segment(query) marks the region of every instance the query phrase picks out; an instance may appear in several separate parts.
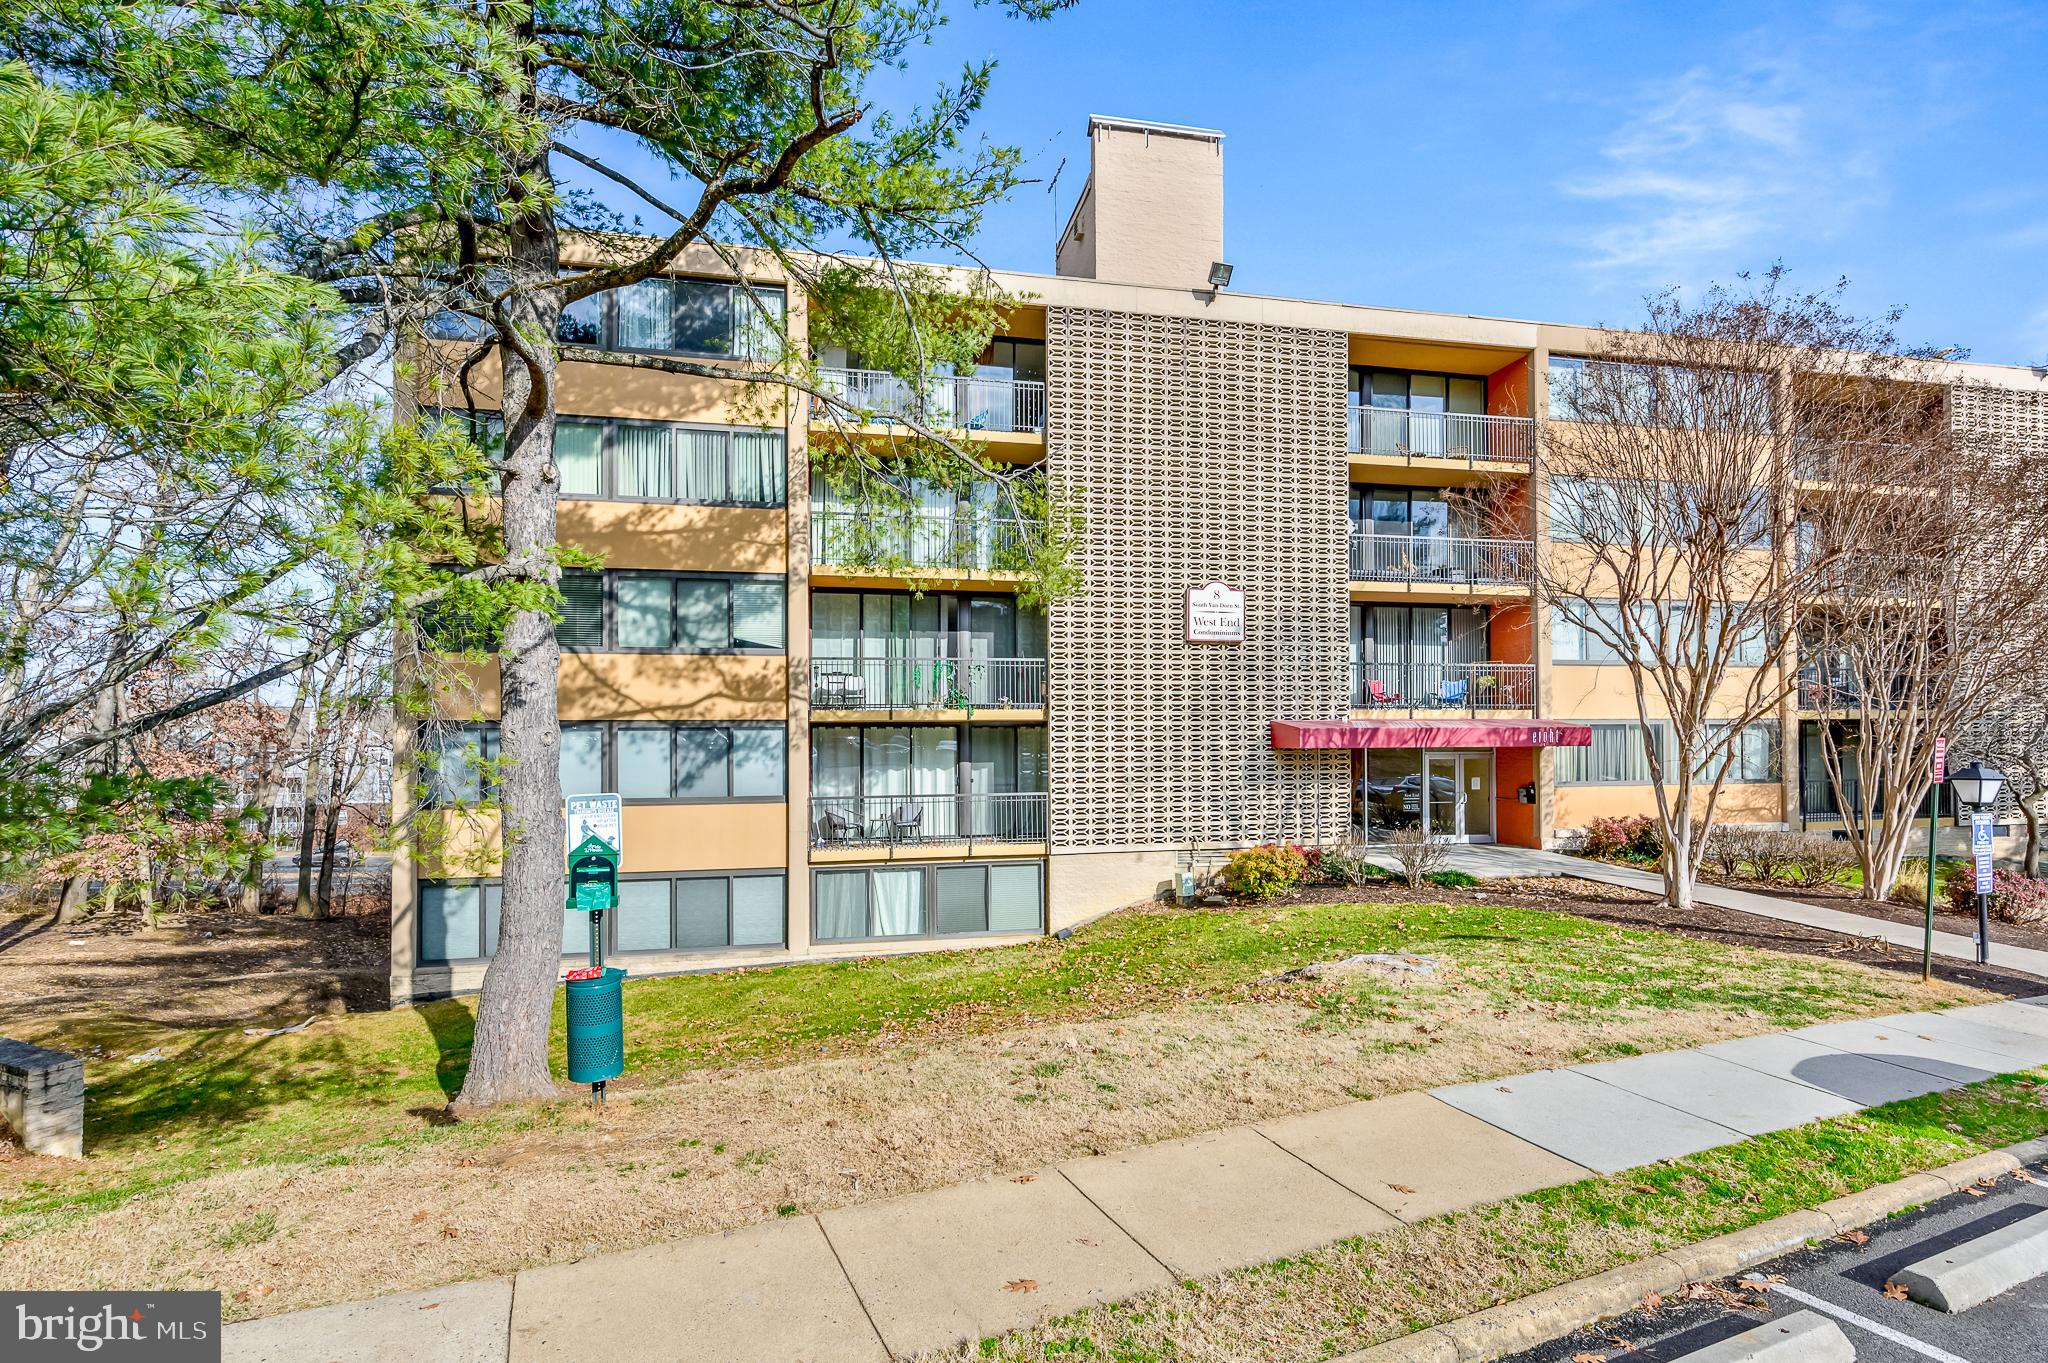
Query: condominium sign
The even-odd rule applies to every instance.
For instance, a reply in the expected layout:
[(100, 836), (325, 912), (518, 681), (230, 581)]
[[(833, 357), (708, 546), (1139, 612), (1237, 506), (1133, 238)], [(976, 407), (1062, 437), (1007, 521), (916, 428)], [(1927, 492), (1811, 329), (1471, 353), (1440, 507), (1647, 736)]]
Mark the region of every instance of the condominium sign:
[(1243, 643), (1245, 627), (1245, 597), (1242, 591), (1216, 580), (1200, 586), (1187, 588), (1185, 596), (1185, 641), (1192, 643)]

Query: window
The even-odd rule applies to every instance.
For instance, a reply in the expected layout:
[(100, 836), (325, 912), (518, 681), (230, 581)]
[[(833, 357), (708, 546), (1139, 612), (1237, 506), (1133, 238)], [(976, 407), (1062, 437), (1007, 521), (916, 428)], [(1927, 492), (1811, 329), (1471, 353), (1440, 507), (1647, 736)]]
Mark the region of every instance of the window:
[[(605, 915), (607, 954), (783, 946), (786, 940), (786, 882), (782, 872), (724, 873), (621, 877), (618, 907)], [(422, 881), (419, 885), (417, 938), (421, 963), (434, 964), (488, 959), (496, 948), (501, 912), (501, 887), (496, 881)], [(560, 954), (581, 957), (589, 950), (589, 918), (584, 913), (564, 908)]]
[[(1612, 664), (1625, 660), (1616, 640), (1625, 641), (1621, 608), (1616, 601), (1574, 602), (1569, 613), (1562, 605), (1554, 611), (1552, 639), (1553, 661)], [(1685, 635), (1688, 603), (1670, 602), (1660, 610), (1650, 602), (1636, 604), (1637, 627), (1632, 631), (1641, 642), (1645, 662), (1656, 660), (1651, 641), (1668, 638), (1670, 647), (1689, 657), (1694, 643)], [(1768, 657), (1768, 634), (1759, 624), (1746, 628), (1728, 652), (1728, 666), (1761, 667)], [(1710, 653), (1719, 649), (1719, 636), (1729, 612), (1725, 603), (1715, 603), (1709, 608), (1712, 634), (1706, 643)]]
[(564, 497), (711, 505), (780, 506), (786, 502), (786, 437), (781, 430), (690, 426), (663, 423), (564, 416), (557, 421), (556, 458)]
[(489, 777), (490, 767), (499, 757), (497, 726), (492, 723), (427, 726), (420, 731), (420, 758), (426, 786), (426, 803), (430, 808), (478, 804), (495, 788)]
[[(1643, 726), (1636, 722), (1593, 723), (1591, 746), (1557, 748), (1557, 778), (1559, 785), (1615, 784), (1626, 785), (1645, 785), (1653, 783), (1642, 734)], [(1668, 769), (1672, 747), (1667, 724), (1658, 720), (1651, 725), (1661, 764)]]
[(557, 626), (557, 640), (565, 650), (590, 652), (623, 651), (780, 653), (786, 648), (786, 581), (783, 577), (639, 572), (567, 572), (562, 578), (562, 617)]
[(834, 941), (1043, 931), (1043, 866), (1035, 862), (1006, 863), (955, 863), (938, 866), (821, 870), (814, 873), (814, 934), (818, 941)]
[(782, 800), (786, 795), (786, 728), (780, 724), (656, 724), (621, 722), (563, 725), (560, 761), (564, 793), (614, 792), (629, 800), (668, 801)]
[(1741, 429), (1768, 430), (1772, 428), (1771, 378), (1768, 374), (1708, 370), (1644, 363), (1631, 363), (1554, 355), (1548, 360), (1548, 415), (1554, 420), (1595, 420), (1627, 424), (1727, 430)]
[(720, 357), (771, 359), (779, 353), (786, 302), (779, 287), (755, 285), (749, 290), (729, 281), (653, 277), (597, 296), (608, 301), (596, 314), (580, 313), (577, 326), (601, 332), (608, 316), (610, 349), (660, 351)]
[[(1780, 778), (1780, 751), (1778, 726), (1775, 720), (1763, 720), (1745, 726), (1730, 744), (1725, 763), (1726, 780), (1731, 783), (1776, 783)], [(1719, 742), (1729, 726), (1722, 723), (1710, 724), (1709, 742)], [(1712, 762), (1703, 762), (1698, 775), (1703, 779), (1713, 779)]]
[[(573, 723), (562, 724), (558, 758), (560, 783), (564, 794), (615, 792), (629, 799), (672, 801), (780, 800), (786, 797), (786, 728), (778, 723), (709, 725), (691, 724)], [(423, 727), (419, 739), (429, 807), (474, 804), (494, 792), (487, 768), (500, 757), (498, 727), (490, 723)]]

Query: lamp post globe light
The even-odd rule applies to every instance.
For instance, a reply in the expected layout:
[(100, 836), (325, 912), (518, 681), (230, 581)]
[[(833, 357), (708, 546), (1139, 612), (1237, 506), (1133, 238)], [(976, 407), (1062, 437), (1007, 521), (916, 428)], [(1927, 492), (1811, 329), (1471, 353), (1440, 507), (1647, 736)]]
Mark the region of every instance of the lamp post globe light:
[(1959, 803), (1971, 809), (1994, 807), (2005, 783), (2004, 774), (1975, 760), (1951, 774), (1949, 783)]
[[(1988, 870), (1992, 812), (2006, 781), (2002, 773), (1976, 760), (1952, 773), (1949, 783), (1958, 802), (1971, 811), (1973, 872), (1976, 876), (1978, 917), (1977, 958), (1980, 965), (1989, 962)], [(1929, 872), (1930, 882), (1934, 873), (1930, 854)]]

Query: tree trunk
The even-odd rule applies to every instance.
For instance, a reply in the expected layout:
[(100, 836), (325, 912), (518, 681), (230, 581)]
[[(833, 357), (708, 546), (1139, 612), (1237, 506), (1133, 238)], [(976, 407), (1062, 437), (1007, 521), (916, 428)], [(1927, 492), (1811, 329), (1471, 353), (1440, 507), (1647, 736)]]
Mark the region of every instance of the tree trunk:
[(2040, 877), (2040, 841), (2042, 809), (2042, 797), (2037, 796), (2017, 802), (2026, 824), (2027, 832), (2022, 871), (2025, 876), (2036, 879)]
[(54, 922), (56, 926), (64, 926), (78, 921), (86, 915), (88, 901), (88, 877), (77, 875), (65, 878), (61, 888)]
[(328, 797), (323, 815), (323, 829), (321, 859), (316, 898), (316, 917), (325, 918), (332, 912), (335, 855), (343, 809), (343, 767), (338, 754), (329, 763)]
[[(548, 1063), (550, 1020), (559, 964), (565, 833), (559, 772), (558, 647), (550, 617), (523, 610), (510, 617), (500, 653), (501, 826), (510, 834), (503, 850), (500, 935), (482, 985), (468, 1071), (456, 1102), (472, 1107), (556, 1094)], [(553, 458), (556, 362), (553, 342), (560, 314), (559, 293), (531, 288), (559, 274), (559, 239), (546, 204), (519, 205), (527, 191), (515, 185), (508, 233), (515, 277), (522, 285), (508, 306), (528, 355), (501, 348), (506, 441), (503, 465), (502, 522), (507, 560), (531, 564), (551, 583), (559, 579), (552, 562), (556, 531), (558, 481)], [(549, 171), (544, 156), (521, 168), (532, 182), (544, 182)]]
[(297, 863), (297, 881), (294, 914), (302, 918), (317, 917), (313, 885), (313, 859), (318, 813), (316, 800), (319, 771), (309, 754), (301, 802), (301, 822)]

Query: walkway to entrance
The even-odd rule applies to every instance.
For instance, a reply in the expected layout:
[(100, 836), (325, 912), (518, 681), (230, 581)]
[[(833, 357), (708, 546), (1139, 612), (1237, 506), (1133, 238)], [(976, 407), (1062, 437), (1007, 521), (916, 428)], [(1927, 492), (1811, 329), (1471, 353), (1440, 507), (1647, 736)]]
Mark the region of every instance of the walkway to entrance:
[[(1449, 849), (1448, 867), (1482, 878), (1565, 876), (1614, 885), (1661, 895), (1664, 888), (1659, 874), (1549, 851), (1505, 845), (1456, 845)], [(1696, 899), (1709, 905), (1867, 939), (1876, 938), (1918, 952), (1924, 944), (1923, 927), (1700, 882), (1695, 889)], [(1991, 963), (2048, 979), (2048, 951), (1994, 943)], [(1974, 964), (1977, 954), (1969, 936), (1937, 931), (1934, 946), (1936, 956)], [(1374, 861), (1391, 866), (1391, 859), (1375, 855)]]

